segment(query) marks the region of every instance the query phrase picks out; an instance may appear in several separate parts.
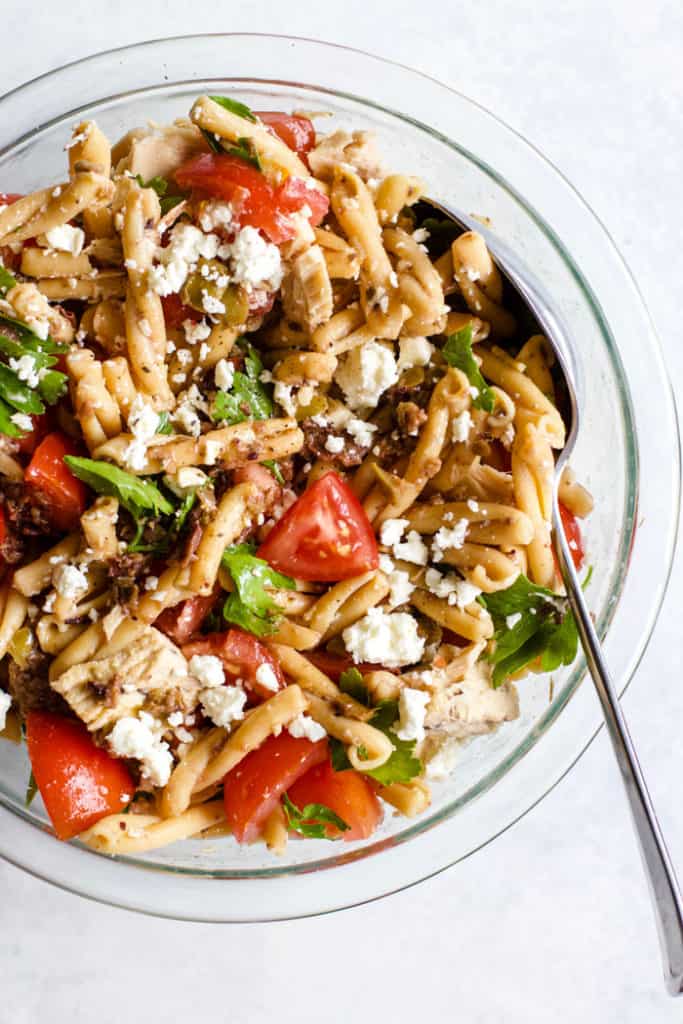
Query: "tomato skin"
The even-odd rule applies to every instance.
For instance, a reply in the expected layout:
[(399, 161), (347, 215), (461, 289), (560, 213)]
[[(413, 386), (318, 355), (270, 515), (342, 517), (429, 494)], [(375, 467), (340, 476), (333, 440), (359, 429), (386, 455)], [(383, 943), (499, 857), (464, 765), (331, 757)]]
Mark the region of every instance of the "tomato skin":
[(260, 230), (275, 244), (280, 244), (294, 237), (295, 229), (288, 216), (307, 204), (311, 210), (311, 223), (318, 224), (327, 211), (329, 204), (328, 198), (318, 190), (309, 187), (303, 180), (291, 178), (274, 189), (264, 174), (243, 160), (228, 154), (202, 153), (190, 159), (175, 172), (175, 179), (181, 188), (197, 190), (203, 194), (221, 198), (233, 204), (235, 221), (240, 227), (251, 226)]
[(186, 644), (199, 629), (203, 621), (213, 609), (220, 596), (220, 588), (208, 596), (194, 595), (175, 606), (165, 609), (155, 621), (154, 626), (161, 631), (178, 645)]
[(180, 328), (185, 320), (189, 320), (195, 322), (199, 321), (202, 317), (201, 313), (191, 307), (184, 304), (181, 300), (179, 294), (175, 293), (162, 297), (161, 299), (166, 327), (170, 329)]
[(575, 568), (577, 571), (581, 569), (584, 563), (585, 555), (581, 531), (577, 519), (571, 511), (561, 502), (559, 502), (559, 509), (564, 533), (568, 543)]
[(265, 125), (291, 149), (296, 152), (299, 156), (304, 157), (315, 146), (316, 134), (313, 125), (310, 119), (301, 115), (288, 114), (276, 111), (260, 111), (255, 114)]
[(311, 803), (324, 804), (349, 825), (349, 829), (341, 832), (332, 825), (326, 825), (327, 838), (341, 837), (348, 841), (368, 838), (376, 829), (383, 816), (380, 803), (369, 781), (361, 774), (353, 770), (335, 772), (329, 758), (312, 768), (288, 789), (289, 799), (300, 809)]
[(379, 664), (367, 663), (355, 664), (351, 656), (333, 654), (323, 650), (318, 651), (314, 650), (302, 652), (311, 663), (336, 683), (338, 683), (342, 673), (351, 668), (357, 668), (361, 674), (373, 671), (392, 671)]
[(67, 531), (76, 527), (81, 514), (85, 511), (88, 499), (88, 491), (84, 483), (74, 476), (63, 461), (65, 455), (79, 455), (79, 448), (61, 432), (54, 432), (47, 435), (36, 448), (25, 473), (25, 484), (41, 498), (52, 521), (57, 529)]
[(305, 580), (332, 582), (352, 577), (375, 568), (379, 565), (378, 547), (373, 529), (358, 499), (338, 474), (329, 471), (313, 484), (287, 511), (271, 531), (256, 554), (278, 571)]
[(48, 432), (51, 417), (49, 411), (41, 414), (31, 416), (33, 426), (31, 431), (27, 433), (22, 437), (16, 439), (18, 450), (22, 455), (32, 455), (35, 450)]
[(8, 193), (0, 191), (0, 205), (10, 205), (20, 199), (24, 197), (24, 194), (16, 193)]
[(256, 672), (261, 665), (266, 664), (272, 669), (276, 677), (279, 689), (284, 688), (285, 682), (282, 670), (277, 660), (267, 647), (251, 634), (236, 628), (231, 628), (225, 632), (210, 634), (182, 647), (183, 653), (188, 660), (195, 654), (202, 655), (211, 654), (221, 658), (228, 683), (240, 679), (251, 694), (263, 700), (273, 696), (274, 690), (267, 688), (256, 679)]
[(247, 843), (257, 838), (265, 821), (280, 799), (281, 795), (291, 787), (299, 777), (328, 757), (327, 739), (323, 739), (314, 743), (304, 738), (294, 738), (284, 729), (277, 737), (272, 735), (259, 747), (250, 753), (224, 777), (224, 803), (227, 821), (238, 842)]
[(113, 757), (104, 749), (97, 747), (83, 724), (56, 714), (33, 710), (28, 714), (26, 722), (28, 750), (34, 777), (58, 838), (68, 840), (93, 825), (104, 816), (121, 811), (131, 799), (136, 787), (124, 762)]

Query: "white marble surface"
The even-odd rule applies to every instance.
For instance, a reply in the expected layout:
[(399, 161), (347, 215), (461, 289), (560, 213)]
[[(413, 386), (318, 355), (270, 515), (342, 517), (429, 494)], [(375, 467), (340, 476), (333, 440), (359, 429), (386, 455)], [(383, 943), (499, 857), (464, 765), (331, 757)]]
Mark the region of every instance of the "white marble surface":
[[(454, 1019), (481, 1024), (576, 1023), (662, 1024), (681, 1020), (682, 1007), (663, 995), (653, 923), (619, 784), (605, 737), (599, 737), (571, 775), (530, 815), (495, 843), (456, 869), (390, 900), (318, 920), (271, 926), (227, 927), (166, 923), (94, 905), (62, 893), (7, 866), (0, 866), (0, 1024), (166, 1021), (367, 1020)], [(602, 218), (630, 263), (655, 317), (675, 380), (683, 375), (680, 329), (680, 204), (683, 16), (676, 0), (481, 0), (473, 4), (397, 0), (324, 6), (315, 0), (297, 0), (297, 4), (163, 0), (95, 4), (75, 0), (62, 6), (2, 0), (3, 37), (18, 43), (3, 46), (0, 87), (3, 92), (31, 76), (97, 50), (153, 37), (196, 31), (264, 30), (314, 36), (366, 48), (431, 72), (491, 108), (540, 147), (571, 179)], [(673, 854), (683, 873), (683, 813), (680, 800), (683, 704), (680, 609), (683, 598), (680, 560), (654, 639), (624, 703)]]

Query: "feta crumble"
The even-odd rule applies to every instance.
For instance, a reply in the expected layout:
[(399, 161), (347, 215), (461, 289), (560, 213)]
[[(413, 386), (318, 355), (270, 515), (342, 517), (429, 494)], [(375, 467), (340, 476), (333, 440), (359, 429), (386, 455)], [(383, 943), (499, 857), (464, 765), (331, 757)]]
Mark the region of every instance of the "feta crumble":
[(152, 728), (155, 720), (147, 712), (140, 712), (139, 717), (123, 717), (116, 722), (108, 737), (108, 743), (113, 754), (120, 757), (130, 758), (140, 761), (141, 775), (157, 787), (165, 786), (170, 777), (173, 760), (168, 744), (157, 736)]
[(325, 444), (325, 450), (333, 454), (338, 454), (342, 452), (344, 448), (344, 438), (340, 436), (331, 435), (327, 437)]
[(162, 297), (180, 291), (192, 268), (200, 258), (212, 259), (216, 257), (220, 243), (219, 237), (214, 234), (205, 234), (199, 229), (185, 222), (175, 224), (171, 232), (169, 246), (157, 248), (158, 263), (148, 271), (148, 280), (150, 288)]
[(395, 558), (415, 564), (422, 565), (426, 565), (428, 558), (428, 548), (417, 531), (413, 530), (408, 533), (406, 538), (403, 542), (395, 544), (392, 549)]
[(133, 439), (122, 452), (123, 463), (129, 468), (135, 470), (143, 470), (146, 465), (146, 454), (149, 444), (156, 434), (159, 424), (159, 415), (137, 394), (132, 404), (128, 419), (128, 428), (133, 435)]
[(279, 688), (279, 682), (276, 674), (271, 665), (267, 663), (263, 663), (257, 667), (255, 675), (256, 682), (267, 689), (273, 692), (277, 692)]
[(13, 357), (9, 357), (9, 366), (16, 374), (20, 381), (24, 382), (30, 388), (35, 388), (39, 384), (42, 373), (37, 368), (34, 358), (28, 353), (17, 358)]
[(453, 527), (441, 527), (434, 536), (432, 547), (432, 556), (435, 561), (443, 561), (444, 553), (447, 549), (459, 549), (463, 547), (469, 526), (469, 520), (464, 518), (456, 521)]
[(10, 417), (10, 421), (21, 430), (32, 432), (33, 428), (33, 422), (31, 416), (25, 413), (15, 412)]
[(244, 718), (244, 707), (247, 699), (247, 695), (241, 686), (231, 685), (211, 688), (200, 691), (199, 698), (204, 713), (217, 725), (225, 728), (233, 722)]
[(472, 424), (472, 418), (469, 410), (464, 410), (453, 419), (451, 425), (453, 443), (462, 443), (467, 442)]
[(292, 737), (297, 738), (305, 738), (313, 742), (323, 739), (327, 734), (325, 728), (309, 716), (303, 713), (299, 713), (287, 726), (287, 730)]
[(202, 230), (208, 233), (217, 228), (227, 228), (231, 226), (233, 217), (233, 213), (230, 204), (224, 201), (212, 199), (207, 201), (202, 204), (199, 216), (199, 223)]
[(221, 390), (226, 391), (230, 391), (233, 385), (234, 379), (234, 367), (233, 363), (226, 359), (220, 359), (216, 364), (214, 374), (216, 386)]
[(380, 540), (383, 545), (390, 547), (400, 542), (409, 523), (408, 519), (394, 518), (390, 518), (383, 522), (380, 529)]
[(410, 687), (405, 687), (401, 692), (399, 698), (399, 713), (400, 717), (399, 724), (395, 731), (399, 739), (406, 741), (415, 740), (419, 742), (425, 738), (425, 730), (424, 726), (426, 714), (426, 708), (430, 698), (429, 693)]
[(434, 596), (447, 599), (449, 604), (464, 608), (473, 602), (481, 592), (480, 588), (453, 573), (445, 575), (435, 569), (429, 568), (425, 574), (425, 583), (428, 589)]
[(388, 667), (397, 667), (414, 664), (420, 660), (424, 650), (424, 639), (418, 635), (416, 620), (408, 613), (386, 613), (383, 609), (375, 607), (370, 609), (366, 615), (343, 631), (343, 640), (346, 648), (356, 664), (365, 661), (383, 664)]
[(197, 322), (188, 319), (184, 321), (182, 325), (184, 332), (186, 341), (188, 345), (193, 346), (204, 341), (211, 333), (211, 326), (204, 320)]
[(398, 369), (393, 354), (390, 349), (373, 340), (355, 348), (342, 359), (335, 375), (335, 380), (345, 395), (347, 403), (352, 410), (374, 408), (382, 394), (398, 380)]
[(52, 573), (52, 582), (58, 594), (67, 599), (77, 600), (88, 590), (88, 582), (87, 577), (80, 569), (75, 566), (67, 564), (61, 564), (56, 566)]
[(229, 258), (231, 262), (233, 281), (243, 285), (248, 292), (258, 288), (274, 291), (280, 287), (284, 273), (281, 262), (280, 252), (277, 246), (265, 240), (255, 228), (248, 225), (239, 231), (232, 243), (221, 245), (220, 258)]
[(378, 429), (376, 425), (364, 421), (358, 418), (351, 418), (343, 426), (350, 435), (355, 443), (362, 447), (369, 447), (372, 443), (373, 439), (373, 435)]
[(197, 489), (206, 485), (208, 481), (208, 476), (201, 470), (195, 467), (186, 466), (177, 470), (175, 474), (164, 476), (163, 480), (165, 485), (178, 497), (182, 499)]
[(223, 665), (221, 659), (214, 655), (193, 655), (190, 659), (188, 663), (189, 672), (203, 687), (208, 688), (218, 687), (223, 685), (225, 681), (225, 675)]
[(83, 249), (85, 239), (85, 235), (82, 229), (68, 224), (65, 224), (54, 227), (45, 234), (45, 238), (48, 244), (51, 248), (66, 252), (76, 257), (80, 255)]
[(399, 350), (398, 369), (399, 373), (413, 367), (422, 367), (428, 365), (430, 361), (435, 347), (424, 337), (416, 336), (411, 337), (407, 337), (399, 339)]

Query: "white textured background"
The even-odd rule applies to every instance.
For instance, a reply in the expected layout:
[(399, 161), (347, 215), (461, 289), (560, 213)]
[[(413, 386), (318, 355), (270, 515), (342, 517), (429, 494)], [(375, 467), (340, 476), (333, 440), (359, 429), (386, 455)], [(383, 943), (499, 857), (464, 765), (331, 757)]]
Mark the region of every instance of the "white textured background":
[[(211, 1021), (259, 1022), (459, 1020), (468, 1024), (662, 1024), (683, 1019), (683, 1005), (663, 995), (653, 922), (619, 784), (605, 736), (601, 735), (576, 768), (531, 815), (471, 860), (417, 888), (371, 906), (316, 920), (276, 925), (239, 927), (192, 925), (153, 920), (78, 900), (6, 866), (0, 866), (0, 1024)], [(318, 0), (260, 3), (170, 0), (49, 5), (45, 1), (2, 0), (0, 92), (34, 75), (101, 49), (182, 32), (264, 30), (311, 36), (365, 48), (428, 71), (489, 107), (530, 139), (569, 177), (604, 221), (639, 280), (662, 337), (669, 368), (677, 381), (683, 376), (681, 325), (681, 180), (683, 161), (683, 15), (679, 0), (479, 0), (473, 3), (395, 0), (324, 5)], [(672, 853), (683, 874), (683, 809), (681, 802), (683, 696), (681, 622), (681, 559), (649, 651), (624, 703)]]

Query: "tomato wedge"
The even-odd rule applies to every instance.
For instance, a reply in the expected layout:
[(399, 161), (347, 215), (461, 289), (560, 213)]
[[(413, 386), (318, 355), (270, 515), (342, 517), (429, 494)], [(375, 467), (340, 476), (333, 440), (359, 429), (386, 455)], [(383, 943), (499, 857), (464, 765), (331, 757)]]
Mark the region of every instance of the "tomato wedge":
[(351, 668), (357, 668), (362, 674), (376, 670), (390, 671), (380, 664), (366, 663), (355, 664), (351, 656), (333, 654), (323, 650), (303, 652), (306, 658), (331, 679), (338, 684), (341, 674)]
[(269, 111), (260, 111), (255, 114), (263, 123), (291, 149), (295, 151), (299, 156), (304, 157), (315, 146), (316, 134), (313, 125), (310, 119), (301, 115), (287, 114), (283, 112)]
[(580, 570), (584, 564), (585, 555), (581, 531), (577, 519), (571, 511), (561, 502), (559, 502), (559, 510), (564, 532), (571, 552), (573, 562), (576, 569)]
[(37, 447), (25, 472), (25, 483), (44, 506), (52, 522), (57, 529), (67, 531), (76, 527), (80, 516), (86, 508), (88, 499), (88, 491), (85, 485), (73, 475), (63, 461), (65, 455), (76, 455), (80, 453), (76, 445), (62, 433), (54, 432), (47, 435)]
[(354, 770), (335, 772), (328, 757), (324, 762), (313, 767), (287, 790), (289, 798), (301, 811), (307, 804), (323, 804), (329, 808), (348, 825), (350, 829), (340, 832), (334, 825), (328, 824), (325, 831), (329, 839), (341, 836), (348, 841), (368, 838), (374, 832), (382, 818), (381, 805), (371, 785), (366, 778)]
[(135, 786), (126, 765), (95, 744), (84, 725), (59, 715), (40, 711), (33, 711), (28, 714), (26, 723), (28, 751), (35, 780), (58, 838), (69, 839), (95, 824), (101, 818), (109, 814), (120, 812), (132, 798)]
[(224, 777), (224, 800), (226, 819), (239, 843), (247, 843), (257, 838), (266, 819), (277, 804), (282, 794), (313, 766), (326, 759), (328, 755), (327, 739), (322, 739), (314, 743), (307, 739), (293, 737), (284, 729), (278, 736), (271, 736), (259, 747), (250, 753)]
[(328, 472), (317, 481), (291, 506), (269, 534), (257, 553), (277, 570), (300, 579), (330, 582), (345, 579), (376, 568), (379, 562), (378, 549), (374, 531), (359, 501), (347, 484), (335, 472)]
[(166, 328), (173, 329), (181, 327), (184, 321), (189, 320), (195, 322), (199, 321), (202, 317), (201, 313), (191, 307), (184, 304), (178, 293), (173, 293), (161, 298)]
[(183, 646), (183, 653), (188, 660), (194, 655), (211, 654), (221, 659), (228, 683), (240, 679), (250, 693), (264, 700), (272, 696), (276, 690), (265, 685), (257, 679), (257, 672), (262, 665), (269, 666), (277, 682), (277, 689), (283, 688), (285, 684), (284, 674), (277, 660), (267, 647), (252, 635), (236, 628), (231, 628), (225, 632), (210, 634)]
[(208, 596), (194, 595), (175, 606), (165, 609), (155, 621), (153, 625), (177, 644), (186, 644), (199, 629), (207, 615), (211, 612), (220, 595), (220, 588)]
[(183, 189), (194, 190), (229, 201), (233, 205), (235, 220), (241, 226), (251, 226), (261, 230), (272, 242), (279, 244), (293, 237), (296, 231), (288, 216), (306, 206), (312, 211), (309, 218), (312, 224), (319, 224), (329, 207), (329, 201), (325, 195), (299, 179), (289, 179), (274, 189), (264, 174), (242, 159), (228, 154), (203, 153), (193, 157), (175, 172), (176, 183)]

